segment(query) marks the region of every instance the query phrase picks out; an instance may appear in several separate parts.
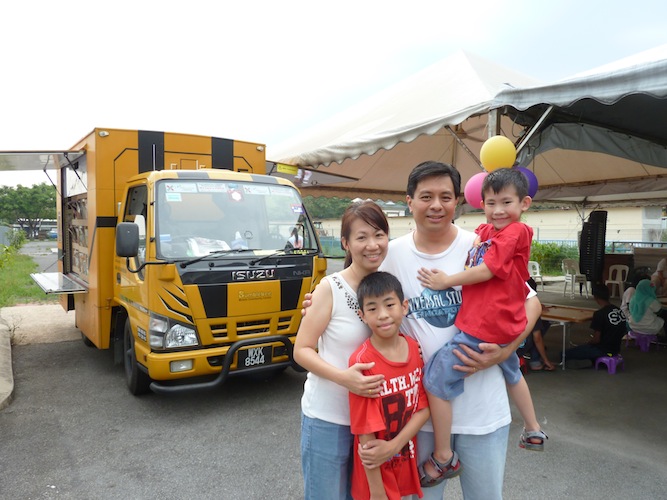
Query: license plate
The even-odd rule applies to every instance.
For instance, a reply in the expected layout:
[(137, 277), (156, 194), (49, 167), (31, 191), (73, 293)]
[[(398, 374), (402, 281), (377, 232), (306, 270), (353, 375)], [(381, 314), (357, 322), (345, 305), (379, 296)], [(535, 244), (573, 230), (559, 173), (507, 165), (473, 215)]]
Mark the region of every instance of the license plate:
[(265, 346), (263, 347), (251, 347), (247, 349), (240, 350), (238, 353), (238, 357), (237, 370), (240, 370), (262, 365), (271, 364), (271, 346)]

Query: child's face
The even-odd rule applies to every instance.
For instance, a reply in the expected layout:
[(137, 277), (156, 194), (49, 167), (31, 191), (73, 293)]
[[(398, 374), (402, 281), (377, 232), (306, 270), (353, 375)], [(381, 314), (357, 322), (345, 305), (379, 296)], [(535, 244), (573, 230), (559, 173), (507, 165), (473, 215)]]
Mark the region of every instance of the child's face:
[(483, 206), (488, 224), (492, 224), (496, 230), (502, 229), (511, 223), (519, 221), (522, 213), (528, 209), (532, 201), (529, 195), (520, 200), (514, 187), (506, 187), (501, 189), (498, 193), (494, 193), (492, 189), (488, 189), (484, 194)]
[(397, 335), (403, 318), (408, 312), (408, 304), (406, 299), (402, 303), (394, 291), (378, 297), (366, 297), (364, 300), (364, 308), (358, 312), (362, 319), (370, 328), (374, 335), (387, 339), (391, 338)]

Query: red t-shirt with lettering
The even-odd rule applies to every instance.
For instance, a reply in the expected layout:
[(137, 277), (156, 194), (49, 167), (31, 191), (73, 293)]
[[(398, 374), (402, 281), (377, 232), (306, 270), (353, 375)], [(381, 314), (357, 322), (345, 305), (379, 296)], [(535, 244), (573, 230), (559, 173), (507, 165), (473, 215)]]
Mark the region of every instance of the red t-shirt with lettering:
[[(422, 377), (423, 365), (418, 343), (412, 339), (400, 334), (408, 343), (409, 353), (405, 362), (393, 362), (388, 360), (374, 348), (370, 340), (366, 340), (350, 357), (349, 364), (376, 362), (372, 369), (364, 371), (364, 375), (382, 374), (386, 377), (380, 398), (368, 398), (350, 393), (351, 432), (355, 435), (353, 472), (352, 477), (352, 495), (355, 500), (365, 500), (370, 498), (369, 487), (364, 467), (356, 451), (359, 443), (358, 435), (374, 433), (378, 439), (389, 440), (396, 436), (410, 419), (414, 413), (428, 406), (426, 394), (421, 381)], [(401, 496), (417, 494), (421, 499), (422, 495), (417, 468), (416, 440), (414, 436), (399, 453), (380, 466), (385, 490), (389, 499), (400, 500)]]

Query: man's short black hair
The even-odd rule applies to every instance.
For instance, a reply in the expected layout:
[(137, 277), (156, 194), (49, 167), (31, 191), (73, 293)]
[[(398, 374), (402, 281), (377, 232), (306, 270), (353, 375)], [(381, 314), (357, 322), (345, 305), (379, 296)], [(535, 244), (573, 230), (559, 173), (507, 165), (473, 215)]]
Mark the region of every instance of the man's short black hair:
[(413, 198), (419, 182), (432, 177), (450, 177), (454, 190), (454, 195), (458, 198), (461, 193), (461, 176), (456, 168), (449, 164), (433, 161), (425, 161), (416, 166), (409, 174), (407, 188), (407, 195)]
[(594, 285), (592, 288), (592, 293), (594, 298), (597, 298), (601, 300), (608, 301), (610, 296), (609, 291), (607, 287), (602, 285)]
[(364, 300), (379, 297), (388, 293), (395, 292), (400, 302), (404, 302), (404, 295), (402, 287), (398, 279), (393, 275), (386, 272), (378, 271), (365, 276), (360, 283), (357, 292), (357, 299), (362, 312), (364, 309)]

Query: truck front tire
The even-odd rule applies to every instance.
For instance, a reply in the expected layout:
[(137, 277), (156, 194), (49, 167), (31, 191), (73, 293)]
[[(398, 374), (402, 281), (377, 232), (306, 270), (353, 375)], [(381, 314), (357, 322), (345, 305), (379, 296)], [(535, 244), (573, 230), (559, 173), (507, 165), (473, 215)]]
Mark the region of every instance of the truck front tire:
[(136, 357), (134, 336), (133, 336), (130, 324), (130, 319), (126, 318), (123, 337), (124, 355), (124, 366), (127, 385), (130, 392), (134, 395), (140, 395), (149, 392), (151, 380), (148, 375), (139, 368)]

